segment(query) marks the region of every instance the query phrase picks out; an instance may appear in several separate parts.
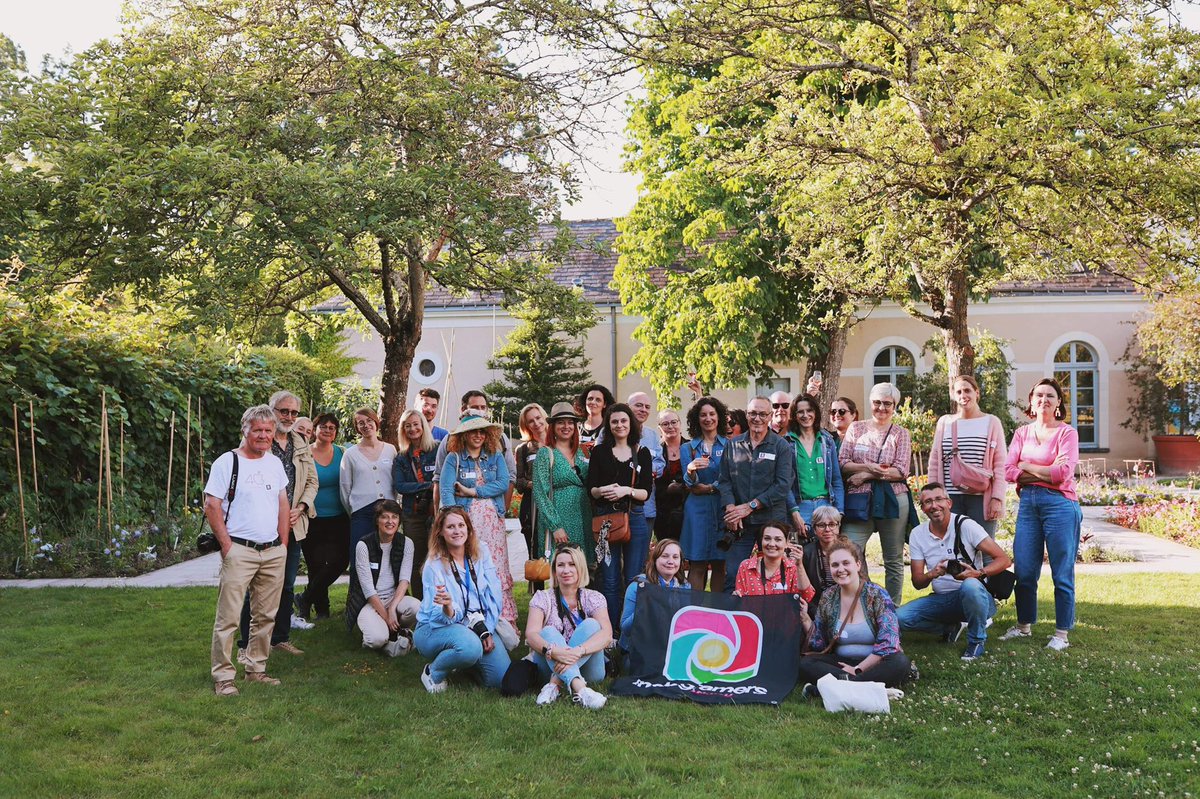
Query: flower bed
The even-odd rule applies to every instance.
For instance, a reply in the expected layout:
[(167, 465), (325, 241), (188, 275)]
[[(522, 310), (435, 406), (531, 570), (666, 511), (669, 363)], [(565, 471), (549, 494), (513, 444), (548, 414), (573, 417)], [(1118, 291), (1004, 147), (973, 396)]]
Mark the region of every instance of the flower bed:
[(1107, 520), (1127, 528), (1150, 534), (1200, 549), (1200, 504), (1183, 499), (1172, 499), (1147, 502), (1111, 508), (1106, 515)]

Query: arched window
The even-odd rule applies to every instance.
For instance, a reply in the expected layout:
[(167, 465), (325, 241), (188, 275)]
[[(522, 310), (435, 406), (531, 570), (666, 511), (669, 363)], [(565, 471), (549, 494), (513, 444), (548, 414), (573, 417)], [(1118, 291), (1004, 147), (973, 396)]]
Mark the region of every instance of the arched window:
[(1065, 421), (1076, 428), (1081, 448), (1094, 448), (1098, 446), (1096, 418), (1097, 393), (1099, 378), (1097, 353), (1088, 345), (1079, 341), (1072, 341), (1061, 346), (1054, 355), (1054, 377), (1063, 387), (1065, 394)]
[(896, 346), (888, 346), (881, 350), (875, 357), (872, 372), (872, 384), (887, 382), (894, 383), (906, 397), (910, 395), (912, 379), (915, 373), (915, 359), (912, 353), (904, 347)]

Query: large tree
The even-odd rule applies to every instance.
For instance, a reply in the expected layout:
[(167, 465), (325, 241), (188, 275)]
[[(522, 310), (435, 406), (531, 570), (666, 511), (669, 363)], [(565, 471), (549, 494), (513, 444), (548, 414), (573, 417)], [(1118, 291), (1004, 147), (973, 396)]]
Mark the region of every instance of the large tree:
[(554, 216), (566, 175), (553, 158), (562, 93), (552, 77), (514, 62), (519, 35), (533, 23), (489, 2), (472, 5), (375, 0), (163, 0), (135, 19), (121, 36), (4, 93), (0, 150), (12, 165), (0, 178), (1, 192), (26, 198), (21, 215), (0, 217), (0, 239), (28, 262), (27, 282), (82, 282), (97, 290), (124, 284), (198, 306), (201, 315), (281, 313), (322, 294), (341, 293), (383, 343), (382, 407), (385, 433), (393, 434), (422, 327), (426, 287), (433, 281), (455, 290), (483, 289), (514, 294), (532, 285), (548, 264), (529, 244), (536, 227)]
[[(968, 303), (1000, 280), (1037, 278), (1074, 269), (1110, 269), (1139, 279), (1147, 273), (1194, 270), (1195, 213), (1200, 177), (1196, 149), (1200, 40), (1194, 31), (1165, 25), (1160, 3), (1125, 0), (986, 2), (967, 0), (813, 0), (783, 4), (748, 1), (681, 0), (652, 9), (633, 2), (615, 24), (629, 34), (620, 48), (649, 69), (697, 72), (677, 98), (671, 129), (662, 135), (687, 138), (694, 159), (707, 159), (710, 180), (760, 181), (788, 238), (788, 256), (818, 288), (870, 301), (889, 297), (942, 332), (950, 375), (972, 372), (974, 356), (968, 332)], [(738, 120), (749, 107), (769, 109), (743, 145), (723, 148), (728, 120)], [(789, 297), (756, 296), (749, 272), (743, 302), (754, 303), (789, 302)]]

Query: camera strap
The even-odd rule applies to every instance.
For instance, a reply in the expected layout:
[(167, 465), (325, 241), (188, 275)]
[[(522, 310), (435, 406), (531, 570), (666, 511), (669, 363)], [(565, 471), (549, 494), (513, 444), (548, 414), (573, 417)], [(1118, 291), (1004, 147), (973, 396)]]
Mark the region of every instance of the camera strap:
[(961, 540), (961, 529), (965, 517), (960, 514), (954, 514), (955, 518), (954, 529), (955, 533), (954, 544), (954, 552), (964, 563), (968, 563), (972, 569), (976, 568), (974, 557), (969, 557)]
[(470, 594), (473, 581), (476, 587), (476, 593), (479, 598), (479, 609), (482, 613), (482, 599), (476, 574), (469, 557), (464, 556), (464, 561), (466, 566), (465, 583), (453, 559), (450, 559), (452, 574), (462, 593), (464, 601), (464, 616), (471, 612), (470, 604), (471, 600)]
[(240, 459), (236, 449), (230, 452), (233, 458), (230, 484), (227, 493), (227, 503), (223, 521), (227, 524), (231, 507), (236, 494), (239, 471), (239, 463)]

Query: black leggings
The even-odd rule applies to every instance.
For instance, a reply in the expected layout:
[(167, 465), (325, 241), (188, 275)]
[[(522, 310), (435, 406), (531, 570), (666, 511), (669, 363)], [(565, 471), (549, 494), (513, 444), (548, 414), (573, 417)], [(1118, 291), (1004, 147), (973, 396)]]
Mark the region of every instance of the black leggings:
[(826, 674), (832, 674), (836, 677), (846, 676), (850, 681), (867, 681), (882, 682), (888, 687), (896, 688), (908, 681), (911, 661), (902, 651), (884, 657), (868, 670), (859, 675), (847, 675), (838, 664), (842, 662), (855, 665), (863, 659), (827, 654), (806, 654), (800, 659), (799, 674), (801, 683), (815, 683)]
[(348, 515), (339, 515), (331, 517), (317, 517), (310, 519), (308, 532), (301, 544), (308, 570), (309, 583), (301, 596), (321, 616), (330, 614), (328, 588), (341, 576), (348, 566), (348, 553), (350, 528)]

